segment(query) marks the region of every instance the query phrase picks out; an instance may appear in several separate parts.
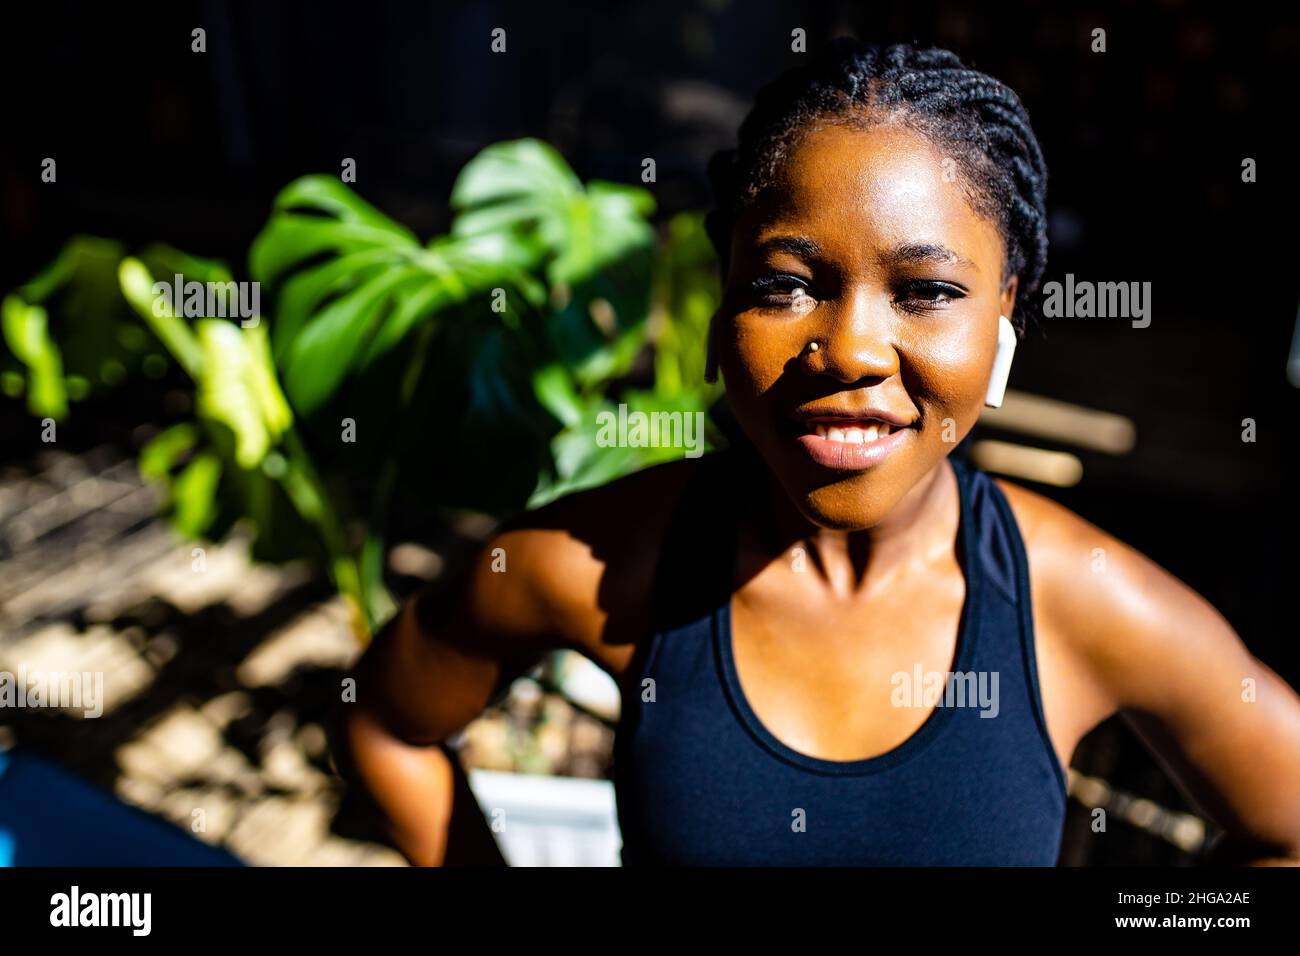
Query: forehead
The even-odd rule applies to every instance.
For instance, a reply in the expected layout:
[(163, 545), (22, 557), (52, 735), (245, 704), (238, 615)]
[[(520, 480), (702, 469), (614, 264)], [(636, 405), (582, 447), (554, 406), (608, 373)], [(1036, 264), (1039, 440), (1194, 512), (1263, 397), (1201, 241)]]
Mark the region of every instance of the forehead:
[(937, 243), (980, 265), (980, 271), (996, 271), (1004, 250), (995, 224), (971, 206), (958, 163), (920, 133), (893, 123), (864, 129), (835, 125), (818, 126), (803, 136), (785, 158), (771, 186), (737, 222), (737, 241), (754, 245), (775, 234), (799, 233), (814, 239), (820, 247), (837, 256), (867, 254), (876, 249), (916, 243)]

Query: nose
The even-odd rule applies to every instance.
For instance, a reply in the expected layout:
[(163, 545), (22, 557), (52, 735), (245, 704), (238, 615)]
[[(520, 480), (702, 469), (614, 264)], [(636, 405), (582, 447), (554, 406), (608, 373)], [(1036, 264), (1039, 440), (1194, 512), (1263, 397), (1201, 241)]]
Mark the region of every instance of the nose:
[(861, 289), (835, 303), (824, 312), (825, 320), (817, 335), (820, 340), (819, 349), (806, 357), (806, 367), (815, 374), (831, 377), (846, 384), (858, 382), (864, 379), (886, 379), (899, 371), (899, 357), (894, 343), (895, 331), (893, 318), (889, 303), (872, 294), (869, 290)]

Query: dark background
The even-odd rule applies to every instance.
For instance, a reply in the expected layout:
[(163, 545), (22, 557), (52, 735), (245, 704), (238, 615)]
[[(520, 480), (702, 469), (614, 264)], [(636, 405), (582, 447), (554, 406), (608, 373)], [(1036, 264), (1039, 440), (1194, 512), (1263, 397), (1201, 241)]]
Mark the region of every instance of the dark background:
[[(0, 162), (5, 242), (0, 278), (6, 291), (36, 273), (74, 232), (170, 243), (192, 253), (222, 258), (238, 269), (279, 188), (305, 172), (338, 173), (343, 157), (357, 159), (357, 192), (425, 238), (446, 226), (449, 188), (461, 165), (491, 142), (533, 135), (556, 144), (581, 177), (638, 182), (642, 157), (655, 157), (660, 215), (708, 207), (705, 164), (713, 151), (729, 144), (755, 90), (801, 57), (790, 50), (790, 30), (804, 27), (810, 53), (835, 34), (943, 45), (1019, 92), (1048, 159), (1051, 247), (1046, 278), (1152, 282), (1152, 324), (1136, 330), (1125, 320), (1044, 320), (1019, 346), (1011, 387), (1129, 416), (1137, 424), (1137, 448), (1118, 458), (1071, 448), (1084, 462), (1084, 480), (1072, 489), (1037, 488), (1151, 556), (1218, 606), (1254, 652), (1296, 686), (1300, 681), (1296, 546), (1300, 525), (1292, 463), (1300, 394), (1284, 374), (1298, 302), (1294, 241), (1296, 153), (1292, 150), (1300, 24), (1292, 13), (1241, 4), (1003, 4), (992, 10), (949, 4), (712, 2), (517, 4), (168, 3), (155, 9), (46, 2), (10, 21), (3, 66), (6, 142)], [(1125, 729), (1112, 720), (1082, 745), (1074, 767), (1176, 810), (1189, 806)], [(1085, 819), (1062, 851), (1067, 862), (1186, 862), (1176, 847), (1115, 822), (1122, 839), (1088, 838)], [(129, 390), (68, 423), (63, 440), (92, 442), (149, 416)], [(20, 459), (37, 445), (18, 405), (4, 398), (3, 457)], [(58, 188), (40, 182), (42, 158), (58, 160)], [(490, 53), (490, 30), (507, 29), (508, 54)], [(192, 54), (190, 30), (207, 28), (207, 53)], [(1091, 30), (1107, 30), (1107, 53), (1091, 53)], [(1240, 181), (1244, 157), (1258, 161), (1258, 182)], [(1241, 441), (1243, 417), (1257, 421), (1257, 442)]]

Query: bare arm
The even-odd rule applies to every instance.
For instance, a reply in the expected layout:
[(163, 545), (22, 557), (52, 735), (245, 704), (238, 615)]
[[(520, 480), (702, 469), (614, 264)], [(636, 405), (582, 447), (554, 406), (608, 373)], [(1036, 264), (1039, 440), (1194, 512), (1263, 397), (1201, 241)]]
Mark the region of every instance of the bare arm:
[(1227, 621), (1204, 598), (1146, 557), (1066, 511), (1054, 521), (1055, 557), (1050, 559), (1052, 613), (1112, 711), (1118, 711), (1205, 813), (1226, 831), (1228, 840), (1259, 864), (1300, 865), (1300, 697), (1279, 676), (1252, 655)]
[(342, 705), (338, 729), (340, 767), (363, 784), (385, 813), (393, 839), (414, 864), (442, 864), (447, 852), (455, 767), (438, 745), (478, 716), (502, 688), (552, 648), (579, 650), (617, 678), (629, 661), (647, 622), (651, 581), (666, 520), (695, 464), (689, 460), (655, 466), (604, 486), (565, 498), (522, 518), (483, 547), (456, 581), (439, 593), (410, 600), (364, 654), (353, 675), (357, 682), (357, 703)]
[[(428, 591), (407, 602), (377, 637), (355, 668), (356, 702), (340, 705), (338, 756), (342, 770), (362, 784), (383, 811), (393, 840), (414, 865), (440, 865), (446, 858), (457, 769), (440, 744), (478, 716), (509, 681), (535, 663), (548, 649), (567, 645), (565, 615), (554, 603), (554, 577), (538, 573), (540, 559), (560, 568), (572, 562), (575, 542), (556, 532), (520, 531), (503, 533), (479, 551), (458, 580), (436, 595)], [(464, 806), (458, 812), (478, 814), (477, 806)]]

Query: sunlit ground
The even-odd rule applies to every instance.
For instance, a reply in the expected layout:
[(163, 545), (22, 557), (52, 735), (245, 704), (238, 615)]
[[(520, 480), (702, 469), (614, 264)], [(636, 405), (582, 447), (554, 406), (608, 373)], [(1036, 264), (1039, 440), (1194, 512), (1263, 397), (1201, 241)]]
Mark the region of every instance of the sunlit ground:
[[(105, 446), (81, 456), (49, 451), (32, 466), (9, 466), (0, 477), (0, 672), (103, 672), (103, 715), (91, 720), (75, 709), (7, 708), (0, 712), (0, 746), (18, 745), (56, 761), (86, 780), (256, 865), (403, 865), (403, 857), (381, 842), (368, 807), (345, 794), (329, 763), (324, 720), (359, 649), (348, 627), (345, 608), (326, 583), (299, 567), (251, 566), (242, 540), (202, 547), (178, 542), (155, 516), (157, 498), (138, 478), (134, 462)], [(521, 680), (503, 706), (485, 713), (457, 739), (464, 763), (473, 769), (596, 778), (606, 772), (613, 731), (533, 681)], [(438, 569), (437, 556), (410, 543), (396, 552), (405, 572)], [(598, 788), (559, 791), (562, 800), (608, 815)], [(479, 775), (483, 789), (508, 796), (514, 776)], [(603, 830), (595, 852), (607, 858), (615, 849)]]

